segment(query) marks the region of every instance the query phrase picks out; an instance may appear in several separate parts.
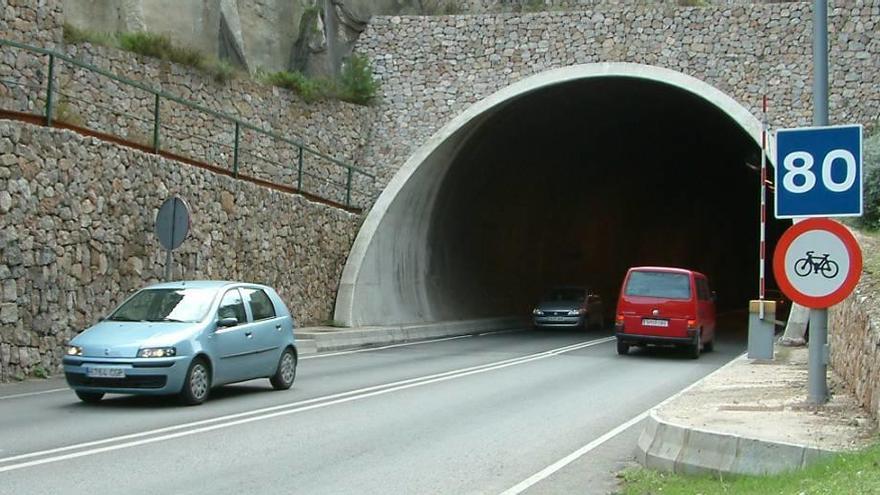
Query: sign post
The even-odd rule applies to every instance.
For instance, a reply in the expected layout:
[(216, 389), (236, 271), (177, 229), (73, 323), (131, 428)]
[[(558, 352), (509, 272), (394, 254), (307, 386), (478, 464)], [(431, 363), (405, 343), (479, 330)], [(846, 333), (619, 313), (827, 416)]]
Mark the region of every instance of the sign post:
[(167, 250), (164, 277), (166, 281), (171, 280), (172, 272), (173, 251), (181, 245), (187, 236), (190, 228), (190, 219), (189, 208), (186, 201), (176, 195), (164, 201), (157, 214), (155, 226), (155, 231), (160, 243)]
[[(781, 289), (793, 301), (811, 309), (810, 321), (809, 402), (816, 404), (827, 402), (827, 307), (845, 298), (854, 287), (861, 272), (861, 255), (857, 244), (846, 227), (821, 217), (861, 216), (863, 208), (862, 127), (857, 125), (778, 130), (776, 134), (775, 218), (804, 219), (789, 229), (780, 239), (774, 258), (774, 272)], [(791, 253), (787, 252), (786, 240), (797, 245)], [(778, 256), (800, 256), (786, 261), (777, 261)], [(841, 251), (840, 247), (848, 243), (854, 244), (855, 248)], [(842, 275), (854, 277), (852, 283), (843, 283)], [(798, 236), (806, 241), (788, 239), (791, 231)], [(831, 232), (821, 236), (818, 231)]]

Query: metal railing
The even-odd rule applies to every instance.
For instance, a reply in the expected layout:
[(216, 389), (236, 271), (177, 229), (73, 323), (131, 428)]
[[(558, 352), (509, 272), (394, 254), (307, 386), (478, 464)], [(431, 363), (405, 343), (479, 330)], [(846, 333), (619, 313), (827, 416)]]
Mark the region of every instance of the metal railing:
[[(285, 137), (225, 113), (209, 109), (180, 97), (153, 88), (140, 82), (125, 78), (65, 54), (0, 38), (0, 109), (38, 116), (49, 127), (59, 122), (133, 142), (155, 153), (181, 157), (221, 169), (237, 178), (242, 176), (278, 186), (352, 210), (362, 209), (370, 199), (375, 176), (306, 145), (300, 140)], [(130, 107), (121, 110), (110, 93), (118, 87), (128, 90), (126, 102), (141, 103), (141, 116)], [(175, 125), (174, 120), (186, 120), (188, 115), (191, 120), (212, 121), (200, 129), (184, 124)], [(110, 88), (90, 87), (95, 78), (104, 78)], [(33, 58), (16, 57), (10, 48), (22, 51)], [(5, 108), (16, 101), (26, 108)], [(181, 105), (177, 112), (168, 112), (171, 105)], [(72, 110), (75, 106), (84, 116)], [(47, 66), (40, 58), (47, 57)], [(66, 74), (66, 86), (62, 83)]]

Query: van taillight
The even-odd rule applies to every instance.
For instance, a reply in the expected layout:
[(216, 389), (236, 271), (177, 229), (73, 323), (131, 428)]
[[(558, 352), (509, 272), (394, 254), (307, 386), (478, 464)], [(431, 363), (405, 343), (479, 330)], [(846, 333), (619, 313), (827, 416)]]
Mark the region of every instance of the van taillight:
[(619, 325), (623, 325), (624, 321), (624, 315), (622, 314), (618, 314), (616, 317), (616, 324)]
[(687, 322), (687, 328), (690, 329), (695, 329), (697, 325), (697, 323), (696, 319), (688, 319)]

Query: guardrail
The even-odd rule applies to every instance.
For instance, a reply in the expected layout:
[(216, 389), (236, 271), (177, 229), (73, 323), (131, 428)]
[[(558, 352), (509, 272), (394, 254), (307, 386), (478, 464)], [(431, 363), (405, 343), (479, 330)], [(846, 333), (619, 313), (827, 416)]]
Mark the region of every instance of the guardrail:
[[(225, 113), (209, 109), (178, 96), (167, 93), (84, 62), (65, 54), (0, 38), (0, 90), (0, 108), (19, 105), (5, 110), (37, 117), (47, 126), (65, 124), (135, 143), (142, 149), (215, 167), (237, 178), (248, 178), (264, 184), (273, 185), (355, 211), (363, 209), (372, 194), (373, 175), (305, 145), (302, 141), (282, 136)], [(122, 101), (113, 94), (121, 88), (129, 92)], [(101, 78), (106, 87), (93, 87), (95, 78)], [(122, 110), (120, 101), (136, 102)], [(205, 122), (202, 127), (194, 127), (191, 122)]]

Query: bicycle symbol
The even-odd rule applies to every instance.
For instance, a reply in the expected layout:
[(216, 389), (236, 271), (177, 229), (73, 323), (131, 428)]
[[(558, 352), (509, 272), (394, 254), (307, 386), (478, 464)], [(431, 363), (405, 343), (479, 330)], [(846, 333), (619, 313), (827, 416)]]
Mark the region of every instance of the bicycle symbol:
[(798, 259), (794, 265), (795, 273), (801, 277), (805, 277), (811, 274), (820, 274), (826, 278), (831, 279), (838, 275), (839, 269), (839, 265), (834, 261), (829, 259), (829, 254), (825, 252), (824, 256), (814, 256), (814, 251), (807, 251), (805, 257)]

